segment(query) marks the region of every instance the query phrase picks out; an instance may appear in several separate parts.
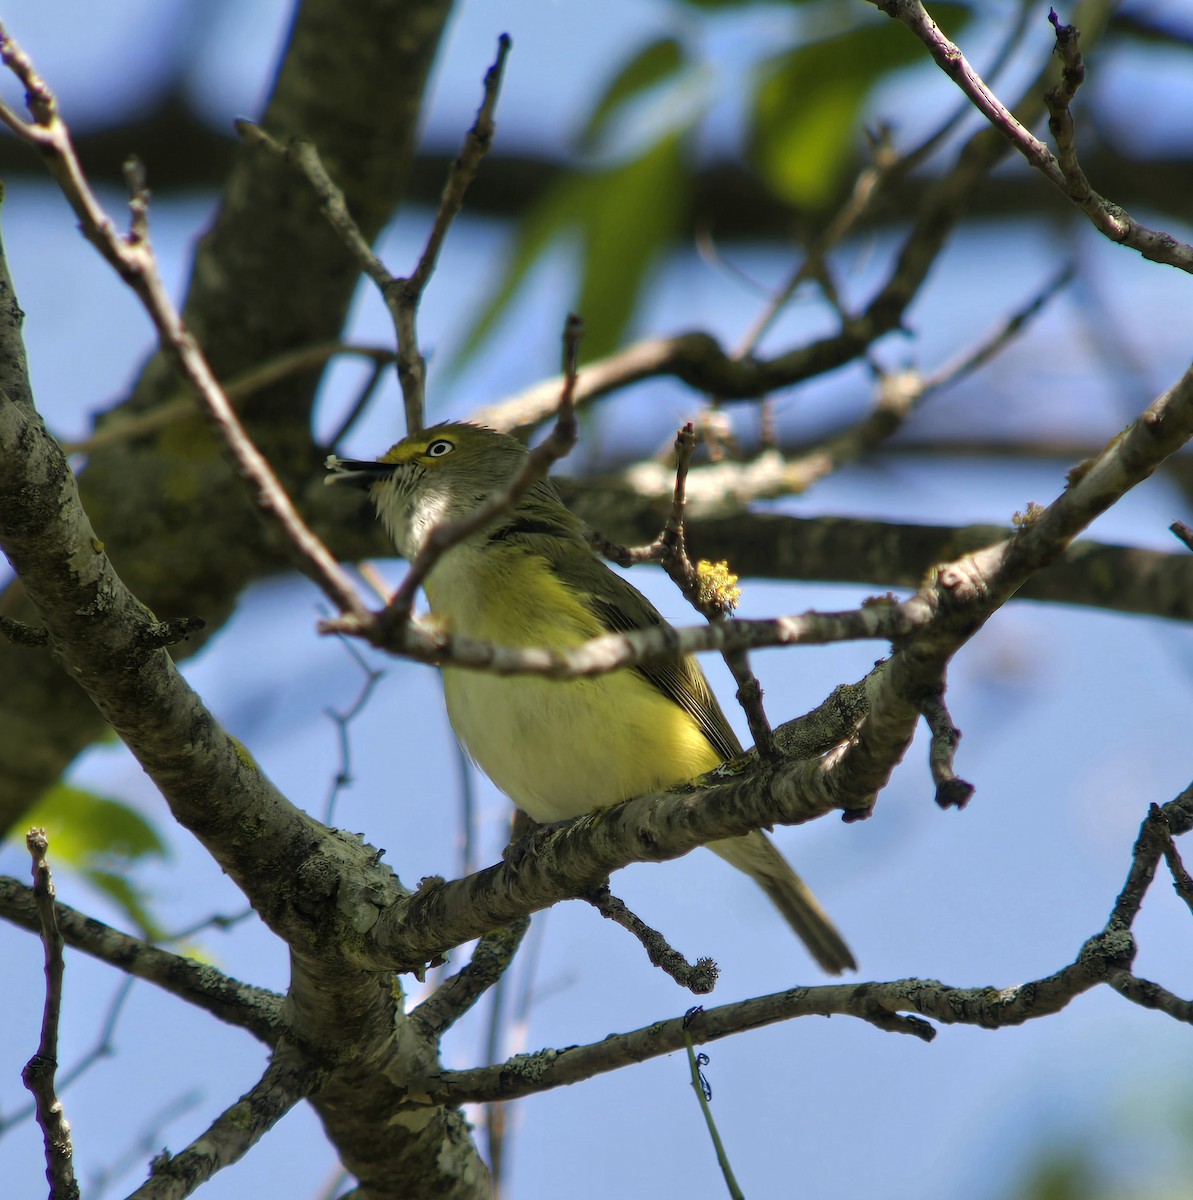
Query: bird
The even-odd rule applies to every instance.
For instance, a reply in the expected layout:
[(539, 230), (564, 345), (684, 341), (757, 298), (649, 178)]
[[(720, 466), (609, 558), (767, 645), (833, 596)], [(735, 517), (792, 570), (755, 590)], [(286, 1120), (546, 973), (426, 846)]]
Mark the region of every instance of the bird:
[[(441, 670), (450, 725), (468, 754), (500, 790), (533, 821), (545, 824), (570, 819), (687, 781), (744, 752), (694, 656), (564, 682), (531, 675), (502, 676), (445, 665)], [(422, 583), (434, 621), (453, 634), (513, 647), (571, 648), (602, 634), (649, 628), (666, 623), (654, 605), (594, 552), (584, 523), (564, 505), (549, 479), (532, 483), (506, 510), (441, 554)], [(469, 422), (444, 422), (397, 441), (377, 462), (329, 457), (327, 483), (347, 483), (367, 490), (384, 527), (400, 553), (412, 562), (436, 527), (475, 514), (493, 495), (507, 491), (524, 470), (528, 449), (513, 436)], [(763, 831), (710, 842), (707, 847), (758, 883), (825, 972), (837, 974), (857, 966), (848, 946), (816, 898)]]

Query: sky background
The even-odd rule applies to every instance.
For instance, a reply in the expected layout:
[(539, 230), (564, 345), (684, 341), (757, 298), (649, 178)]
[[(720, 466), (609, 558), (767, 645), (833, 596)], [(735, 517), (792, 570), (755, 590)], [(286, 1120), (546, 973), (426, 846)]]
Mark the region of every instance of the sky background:
[[(846, 826), (831, 818), (775, 835), (850, 939), (865, 980), (923, 976), (962, 986), (1009, 986), (1058, 970), (1103, 923), (1127, 871), (1131, 844), (1149, 803), (1167, 801), (1189, 782), (1193, 636), (1183, 625), (1022, 602), (1007, 606), (957, 658), (950, 672), (950, 711), (964, 733), (956, 769), (979, 789), (964, 813), (936, 810), (922, 738), (912, 747), (868, 822)], [(748, 1196), (1013, 1197), (1029, 1164), (1050, 1147), (1089, 1152), (1114, 1196), (1176, 1195), (1189, 1167), (1190, 1049), (1183, 1029), (1098, 990), (1055, 1017), (1007, 1031), (942, 1028), (931, 1046), (845, 1019), (795, 1021), (707, 1046), (714, 1112), (742, 1187)], [(1188, 365), (1191, 281), (1080, 231), (1066, 240), (1081, 277), (991, 368), (931, 401), (923, 420), (959, 435), (1009, 429), (1101, 444)], [(134, 107), (175, 45), (188, 45), (188, 83), (216, 126), (260, 112), (289, 5), (9, 2), (2, 16), (81, 127)], [(85, 1195), (126, 1194), (163, 1144), (177, 1152), (259, 1077), (266, 1059), (256, 1041), (137, 983), (115, 1028), (116, 1049), (64, 1095)], [(342, 646), (315, 633), (322, 600), (307, 582), (282, 578), (253, 588), (217, 640), (182, 669), (214, 712), (293, 801), (319, 817), (337, 764), (336, 733), (324, 710), (350, 705), (362, 675)], [(691, 19), (689, 11), (657, 0), (601, 4), (465, 3), (449, 30), (426, 121), (427, 141), (453, 146), (472, 117), (498, 32), (515, 38), (498, 120), (504, 148), (562, 151), (609, 72), (642, 40)], [(681, 1054), (516, 1104), (509, 1196), (723, 1195)], [(151, 346), (149, 322), (82, 238), (54, 188), (21, 180), (4, 201), (3, 234), (22, 308), (38, 404), (54, 432), (73, 440), (130, 382)], [(335, 820), (380, 846), (403, 881), (459, 872), (458, 762), (434, 671), (387, 662), (382, 685), (351, 731), (353, 786), (340, 797)], [(434, 372), (499, 269), (510, 233), (500, 222), (465, 217), (454, 229), (420, 316), (432, 363), (432, 417), (463, 416), (553, 372), (575, 264), (565, 245), (538, 270), (498, 338), (470, 368), (440, 386)], [(534, 919), (535, 969), (525, 1028), (502, 1052), (591, 1041), (682, 1013), (692, 999), (648, 965), (638, 947), (584, 905), (567, 904)], [(629, 868), (614, 890), (690, 956), (712, 954), (723, 971), (710, 1005), (823, 980), (759, 891), (711, 855), (699, 852), (671, 864)], [(933, 367), (978, 339), (1057, 270), (1055, 229), (988, 222), (954, 239), (909, 317), (915, 337), (881, 347), (884, 362)], [(845, 470), (778, 510), (956, 523), (1006, 521), (1029, 501), (1048, 503), (1061, 489), (1069, 462), (932, 464), (900, 455)], [(71, 779), (135, 806), (168, 831), (172, 857), (142, 873), (163, 924), (174, 928), (242, 907), (239, 895), (188, 833), (170, 830), (162, 799), (119, 745), (86, 753)], [(209, 1200), (256, 1195), (321, 1196), (336, 1164), (311, 1110), (302, 1107), (201, 1193)], [(686, 251), (667, 262), (635, 323), (637, 332), (704, 328), (731, 342), (748, 325), (758, 301)], [(18, 1073), (36, 1045), (42, 998), (40, 943), (1, 924), (0, 1116), (25, 1105)], [(867, 644), (756, 655), (772, 719), (793, 718), (869, 668), (881, 648)], [(1180, 104), (1174, 72), (1128, 59), (1109, 63), (1091, 87), (1164, 120), (1128, 124), (1165, 149), (1193, 142), (1193, 104)], [(1187, 912), (1161, 879), (1138, 921), (1139, 973), (1193, 995)], [(693, 396), (662, 381), (619, 398), (578, 459), (615, 453), (630, 420), (640, 441), (661, 440), (693, 412)], [(69, 1066), (94, 1043), (121, 976), (69, 951), (60, 1061)], [(1153, 478), (1092, 527), (1098, 539), (1175, 550), (1166, 524), (1189, 513), (1173, 486)], [(289, 974), (283, 945), (250, 921), (229, 934), (203, 934), (202, 951), (237, 978), (282, 990)], [(152, 233), (166, 277), (180, 294), (193, 244), (211, 219), (215, 197), (197, 194), (159, 200)], [(807, 433), (869, 401), (862, 372), (848, 369), (779, 401), (784, 429)], [(750, 10), (705, 36), (725, 92), (782, 26), (774, 10)], [(868, 589), (746, 582), (741, 616), (856, 606)], [(30, 1122), (0, 1139), (0, 1178), (13, 1198), (44, 1195), (40, 1135)], [(371, 457), (402, 435), (396, 388), (390, 383), (344, 452)], [(879, 277), (892, 243), (880, 234), (845, 250), (842, 280), (857, 296)], [(415, 261), (430, 214), (410, 209), (382, 239), (381, 254), (396, 272)], [(494, 861), (506, 834), (507, 802), (480, 779), (482, 861)], [(950, 104), (947, 85), (926, 70), (891, 88), (883, 103)], [(784, 248), (739, 246), (732, 259), (759, 279), (780, 280), (791, 264)], [(391, 335), (381, 304), (363, 288), (352, 321), (353, 339), (384, 344)], [(483, 1023), (470, 1019), (448, 1036), (447, 1065), (474, 1065), (484, 1051)], [(632, 579), (673, 621), (691, 623), (683, 601), (656, 572), (637, 570)], [(58, 875), (60, 899), (115, 924), (121, 917), (75, 876)], [(795, 304), (771, 343), (807, 338), (826, 318), (809, 304)], [(355, 376), (338, 368), (320, 399), (320, 426), (334, 427)], [(720, 662), (704, 662), (733, 722), (750, 741)], [(727, 102), (712, 120), (712, 145), (730, 143), (741, 117)], [(0, 872), (28, 878), (24, 848), (0, 847)], [(1110, 332), (1139, 366), (1128, 373), (1106, 355)]]

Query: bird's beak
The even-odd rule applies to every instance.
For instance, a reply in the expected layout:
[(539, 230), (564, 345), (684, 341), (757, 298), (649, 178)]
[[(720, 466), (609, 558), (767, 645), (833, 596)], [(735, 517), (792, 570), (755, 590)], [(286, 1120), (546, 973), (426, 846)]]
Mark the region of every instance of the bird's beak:
[(356, 460), (346, 460), (329, 454), (324, 462), (329, 473), (324, 480), (325, 485), (344, 484), (367, 490), (374, 484), (388, 479), (397, 468), (397, 464)]

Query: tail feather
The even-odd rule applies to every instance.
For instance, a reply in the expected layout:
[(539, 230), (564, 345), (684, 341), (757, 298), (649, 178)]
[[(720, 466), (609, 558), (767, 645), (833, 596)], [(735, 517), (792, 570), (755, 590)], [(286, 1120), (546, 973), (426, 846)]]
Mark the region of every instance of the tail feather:
[(833, 974), (856, 969), (856, 963), (848, 946), (810, 889), (796, 873), (771, 840), (760, 830), (744, 836), (707, 843), (708, 847), (732, 865), (751, 877), (764, 891), (824, 970)]

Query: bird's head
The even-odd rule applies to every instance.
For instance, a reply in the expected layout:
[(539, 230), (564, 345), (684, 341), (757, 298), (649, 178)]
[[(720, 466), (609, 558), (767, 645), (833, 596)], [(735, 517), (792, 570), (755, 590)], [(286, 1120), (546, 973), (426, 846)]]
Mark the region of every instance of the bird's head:
[(395, 444), (376, 462), (327, 458), (327, 484), (344, 483), (367, 489), (381, 519), (400, 552), (409, 559), (416, 555), (434, 526), (466, 516), (486, 501), (492, 494), (508, 486), (522, 468), (527, 452), (524, 446), (513, 437), (479, 425), (464, 423), (445, 423), (428, 428)]

